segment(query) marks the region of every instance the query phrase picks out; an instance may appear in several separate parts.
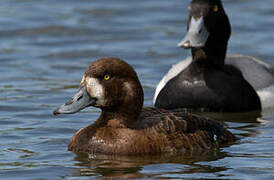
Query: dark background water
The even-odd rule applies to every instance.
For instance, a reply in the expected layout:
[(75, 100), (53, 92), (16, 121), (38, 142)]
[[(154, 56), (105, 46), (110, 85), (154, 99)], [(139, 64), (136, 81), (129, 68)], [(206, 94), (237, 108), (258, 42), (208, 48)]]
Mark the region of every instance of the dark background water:
[[(152, 178), (175, 179), (274, 179), (274, 114), (271, 110), (259, 117), (252, 113), (214, 114), (205, 114), (223, 122), (241, 139), (231, 146), (216, 151), (180, 156), (137, 157), (89, 156), (85, 154), (76, 154), (67, 151), (67, 143), (76, 130), (93, 122), (98, 117), (100, 110), (89, 108), (77, 114), (71, 115), (53, 116), (52, 112), (56, 106), (66, 101), (76, 92), (83, 73), (87, 66), (95, 59), (107, 56), (116, 56), (122, 58), (132, 65), (138, 73), (145, 92), (145, 104), (150, 107), (156, 85), (172, 65), (188, 56), (190, 52), (179, 48), (175, 45), (183, 38), (186, 31), (187, 7), (190, 1), (182, 0), (165, 1), (161, 0), (145, 0), (133, 1), (117, 0), (113, 1), (101, 0), (1, 0), (0, 5), (0, 140), (0, 179), (88, 179), (101, 177), (110, 178)], [(233, 31), (229, 46), (228, 52), (252, 55), (259, 58), (272, 65), (274, 64), (274, 38), (273, 34), (274, 20), (273, 0), (224, 0), (223, 3), (231, 21)]]

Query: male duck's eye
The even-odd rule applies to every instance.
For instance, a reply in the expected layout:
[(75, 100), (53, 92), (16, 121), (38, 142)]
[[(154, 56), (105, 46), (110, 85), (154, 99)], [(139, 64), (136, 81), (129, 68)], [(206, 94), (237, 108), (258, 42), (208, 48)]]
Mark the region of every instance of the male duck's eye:
[(218, 12), (218, 6), (216, 5), (213, 6), (213, 11), (216, 12)]
[(109, 80), (111, 78), (110, 75), (106, 74), (105, 76), (104, 74), (104, 79), (107, 80)]

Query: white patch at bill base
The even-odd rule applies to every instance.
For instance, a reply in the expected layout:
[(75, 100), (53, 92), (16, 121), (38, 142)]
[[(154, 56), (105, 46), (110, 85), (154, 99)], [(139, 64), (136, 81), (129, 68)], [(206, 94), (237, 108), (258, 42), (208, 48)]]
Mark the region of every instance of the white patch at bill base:
[(91, 77), (86, 77), (86, 82), (87, 90), (90, 96), (94, 98), (97, 98), (96, 104), (99, 105), (104, 105), (105, 101), (104, 94), (104, 89), (102, 85), (100, 83), (98, 79)]

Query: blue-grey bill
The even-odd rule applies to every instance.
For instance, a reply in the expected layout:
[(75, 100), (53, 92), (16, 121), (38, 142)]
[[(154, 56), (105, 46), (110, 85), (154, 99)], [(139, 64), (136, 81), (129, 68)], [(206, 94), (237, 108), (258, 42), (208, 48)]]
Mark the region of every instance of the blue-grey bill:
[(85, 86), (82, 86), (76, 94), (75, 94), (71, 100), (64, 104), (58, 107), (53, 113), (54, 115), (63, 114), (70, 114), (75, 113), (83, 109), (88, 106), (95, 104), (96, 99), (90, 97), (88, 94)]
[(191, 18), (188, 31), (187, 34), (183, 40), (179, 43), (178, 44), (179, 47), (186, 48), (186, 49), (194, 47), (203, 47), (208, 39), (209, 33), (206, 28), (204, 24), (204, 20), (202, 15), (199, 19), (194, 19), (196, 18), (192, 17)]

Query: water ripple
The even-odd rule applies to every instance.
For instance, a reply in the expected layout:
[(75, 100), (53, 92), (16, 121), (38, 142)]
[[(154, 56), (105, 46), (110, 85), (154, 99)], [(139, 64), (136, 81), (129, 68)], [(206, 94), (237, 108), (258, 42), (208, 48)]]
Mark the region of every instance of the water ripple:
[[(135, 67), (144, 88), (146, 106), (151, 106), (156, 85), (172, 65), (190, 55), (190, 52), (175, 46), (183, 37), (186, 32), (187, 12), (188, 1), (177, 0), (169, 1), (127, 1), (83, 0), (79, 1), (71, 0), (0, 0), (0, 20), (1, 24), (0, 37), (0, 113), (0, 174), (2, 179), (39, 179), (43, 178), (64, 179), (114, 178), (163, 179), (273, 179), (274, 171), (273, 167), (274, 159), (273, 146), (274, 109), (267, 109), (260, 113), (256, 112), (238, 113), (203, 113), (202, 115), (214, 118), (229, 128), (239, 139), (235, 144), (211, 152), (169, 156), (119, 157), (98, 155), (76, 154), (67, 151), (67, 145), (70, 139), (77, 130), (94, 122), (100, 114), (100, 110), (93, 108), (89, 108), (75, 115), (67, 115), (53, 116), (52, 112), (59, 105), (70, 99), (78, 89), (81, 78), (85, 69), (93, 60), (105, 56), (114, 56), (122, 58)], [(224, 6), (231, 20), (232, 34), (228, 48), (228, 53), (253, 55), (269, 63), (274, 65), (274, 38), (272, 34), (274, 25), (273, 16), (272, 0), (257, 1), (251, 0), (223, 0)]]

